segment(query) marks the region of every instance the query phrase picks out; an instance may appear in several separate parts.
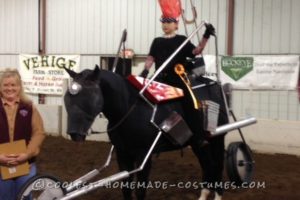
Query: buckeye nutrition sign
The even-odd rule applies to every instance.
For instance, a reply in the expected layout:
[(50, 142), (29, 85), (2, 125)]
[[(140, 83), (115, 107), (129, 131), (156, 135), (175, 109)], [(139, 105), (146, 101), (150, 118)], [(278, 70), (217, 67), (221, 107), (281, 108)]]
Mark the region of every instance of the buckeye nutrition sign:
[(222, 81), (231, 83), (237, 88), (244, 88), (267, 89), (283, 89), (294, 90), (297, 85), (299, 70), (299, 56), (287, 55), (281, 56), (260, 56), (238, 57), (222, 57), (221, 62), (221, 73)]
[[(254, 89), (295, 90), (297, 86), (300, 65), (299, 56), (297, 55), (279, 55), (253, 56), (249, 56), (234, 56), (236, 57), (222, 56), (220, 59), (220, 64), (219, 68), (220, 74), (220, 78), (222, 83), (231, 83), (235, 89)], [(206, 72), (205, 76), (209, 78), (216, 79), (216, 60), (215, 56), (207, 55), (204, 56), (206, 67)]]
[(80, 55), (27, 55), (23, 54), (19, 56), (19, 65), (20, 73), (22, 77), (24, 89), (26, 93), (52, 94), (59, 95), (63, 95), (63, 80), (70, 77), (63, 68), (68, 68), (74, 71), (78, 71), (79, 69)]

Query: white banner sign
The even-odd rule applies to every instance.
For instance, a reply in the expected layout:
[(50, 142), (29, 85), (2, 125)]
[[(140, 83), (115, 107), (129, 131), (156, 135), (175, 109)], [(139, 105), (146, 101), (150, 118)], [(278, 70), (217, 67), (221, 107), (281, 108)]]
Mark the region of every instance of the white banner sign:
[[(299, 56), (246, 56), (242, 57), (221, 57), (219, 69), (220, 69), (220, 78), (222, 83), (231, 83), (234, 88), (243, 89), (280, 89), (295, 90), (297, 86), (299, 73)], [(207, 77), (215, 79), (216, 70), (215, 63), (215, 56), (204, 56), (205, 61), (206, 65)]]
[(23, 82), (24, 90), (27, 93), (51, 94), (60, 95), (63, 93), (63, 79), (69, 78), (69, 76), (64, 69), (64, 67), (71, 69), (74, 71), (79, 71), (80, 55), (28, 55), (19, 55), (19, 67)]

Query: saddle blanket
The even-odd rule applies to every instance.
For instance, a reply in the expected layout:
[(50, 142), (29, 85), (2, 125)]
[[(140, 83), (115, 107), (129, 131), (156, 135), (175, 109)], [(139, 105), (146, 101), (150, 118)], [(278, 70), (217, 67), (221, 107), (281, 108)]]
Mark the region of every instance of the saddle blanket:
[[(179, 98), (184, 96), (183, 91), (182, 89), (175, 87), (162, 83), (155, 81), (153, 81), (147, 88), (144, 93), (147, 98), (152, 102), (156, 104), (173, 99)], [(142, 77), (131, 75), (130, 74), (127, 78), (131, 84), (135, 87), (140, 90), (149, 82), (149, 79), (145, 79)]]

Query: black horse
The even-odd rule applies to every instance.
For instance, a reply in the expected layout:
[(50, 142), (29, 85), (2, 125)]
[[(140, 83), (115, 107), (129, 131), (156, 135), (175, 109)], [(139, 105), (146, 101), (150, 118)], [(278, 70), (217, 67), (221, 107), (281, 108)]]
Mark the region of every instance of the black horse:
[[(121, 171), (125, 170), (128, 171), (135, 169), (143, 160), (158, 132), (158, 128), (152, 125), (150, 121), (154, 109), (141, 98), (137, 89), (130, 84), (128, 80), (116, 74), (106, 70), (100, 70), (97, 65), (94, 70), (84, 70), (79, 73), (66, 69), (73, 80), (73, 89), (67, 91), (65, 95), (65, 104), (68, 115), (68, 124), (67, 131), (75, 141), (83, 141), (96, 116), (101, 112), (106, 116), (109, 122), (108, 127), (108, 133), (111, 143), (115, 146), (118, 164)], [(203, 129), (199, 129), (203, 121), (201, 111), (195, 114), (191, 113), (183, 112), (181, 98), (164, 103), (158, 105), (158, 110), (155, 119), (158, 124), (161, 122), (173, 111), (181, 114), (193, 132), (193, 136), (182, 146), (175, 145), (167, 139), (167, 137), (162, 136), (155, 147), (154, 152), (161, 152), (178, 149), (190, 145), (194, 153), (197, 157), (202, 167), (203, 177), (203, 185), (206, 191), (210, 190), (215, 191), (218, 196), (222, 196), (222, 187), (215, 188), (213, 184), (209, 185), (209, 183), (220, 183), (222, 179), (224, 156), (224, 135), (211, 138), (207, 138), (208, 144), (204, 146), (199, 136), (206, 133)], [(215, 84), (201, 89), (203, 99), (209, 99), (220, 104), (220, 113), (218, 121), (218, 126), (229, 122), (225, 111), (225, 107), (219, 84)], [(143, 170), (137, 173), (136, 180), (139, 183), (147, 183), (151, 167), (151, 156)], [(145, 187), (135, 189), (136, 198), (140, 200), (145, 199), (146, 191)], [(124, 199), (128, 200), (132, 199), (132, 189), (124, 187), (122, 190)], [(134, 181), (134, 176), (122, 181), (128, 183)], [(202, 82), (208, 81), (208, 79), (203, 78)]]

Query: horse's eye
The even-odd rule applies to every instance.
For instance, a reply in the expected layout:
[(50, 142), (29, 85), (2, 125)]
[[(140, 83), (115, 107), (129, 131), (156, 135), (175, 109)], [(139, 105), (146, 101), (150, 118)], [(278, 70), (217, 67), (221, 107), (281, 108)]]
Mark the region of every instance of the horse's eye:
[(82, 88), (82, 87), (79, 83), (75, 82), (72, 82), (69, 86), (69, 90), (70, 94), (75, 95), (79, 93)]

